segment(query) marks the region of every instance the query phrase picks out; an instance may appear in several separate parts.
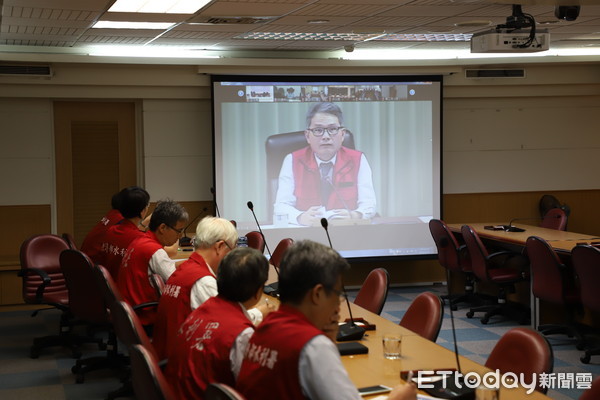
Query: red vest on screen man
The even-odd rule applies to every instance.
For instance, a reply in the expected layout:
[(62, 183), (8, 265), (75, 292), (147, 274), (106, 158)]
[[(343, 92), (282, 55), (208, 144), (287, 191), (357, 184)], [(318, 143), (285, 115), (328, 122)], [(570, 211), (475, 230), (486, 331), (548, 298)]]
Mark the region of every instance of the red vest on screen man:
[(98, 223), (94, 226), (86, 236), (80, 248), (80, 250), (86, 254), (94, 263), (103, 264), (101, 247), (106, 231), (112, 226), (123, 219), (123, 217), (118, 209), (111, 209), (106, 215), (102, 217)]
[[(159, 300), (155, 290), (150, 283), (148, 273), (150, 259), (158, 250), (164, 248), (158, 240), (153, 232), (149, 231), (142, 236), (131, 242), (122, 261), (120, 269), (117, 283), (124, 300), (133, 306), (148, 302), (155, 302)], [(153, 309), (143, 309), (138, 312), (139, 319), (143, 325), (150, 325), (154, 324), (157, 312)]]
[(299, 375), (299, 364), (300, 354), (306, 343), (316, 336), (324, 333), (318, 329), (300, 312), (282, 303), (278, 311), (270, 313), (257, 328), (249, 343), (237, 381), (236, 388), (249, 400), (267, 399), (292, 400), (306, 400), (302, 393)]
[(229, 301), (218, 296), (208, 300), (190, 314), (181, 327), (178, 336), (174, 338), (172, 351), (165, 372), (167, 380), (171, 383), (178, 399), (187, 399), (202, 398), (207, 385), (212, 382), (224, 383), (233, 387), (235, 383), (230, 362), (230, 351), (237, 336), (248, 327), (254, 326), (244, 313), (239, 303)]
[[(336, 162), (333, 169), (333, 189), (325, 206), (327, 210), (332, 209), (346, 209), (353, 210), (357, 208), (358, 194), (357, 179), (362, 152), (345, 147), (341, 147), (336, 156)], [(296, 209), (301, 210), (306, 210), (312, 206), (321, 205), (320, 185), (321, 179), (320, 172), (312, 149), (308, 146), (292, 153), (292, 165), (295, 185), (294, 194), (296, 198)]]
[(193, 310), (191, 306), (191, 291), (195, 283), (200, 279), (206, 276), (214, 276), (210, 270), (203, 257), (194, 251), (188, 260), (181, 264), (170, 277), (166, 283), (166, 287), (160, 298), (153, 334), (153, 345), (160, 359), (169, 359), (172, 348), (176, 340), (177, 333), (181, 325)]

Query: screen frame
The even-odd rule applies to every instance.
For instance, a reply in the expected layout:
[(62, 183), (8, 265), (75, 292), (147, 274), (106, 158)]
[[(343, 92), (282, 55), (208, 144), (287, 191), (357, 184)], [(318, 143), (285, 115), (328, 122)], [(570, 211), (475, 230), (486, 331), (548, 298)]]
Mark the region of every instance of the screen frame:
[[(368, 74), (364, 75), (356, 74), (296, 74), (292, 75), (282, 74), (273, 75), (257, 74), (222, 74), (215, 74), (210, 76), (211, 80), (211, 101), (213, 168), (213, 199), (216, 208), (218, 203), (217, 178), (217, 150), (216, 137), (215, 88), (216, 82), (255, 82), (259, 83), (298, 82), (331, 83), (372, 82), (439, 82), (439, 151), (437, 155), (440, 169), (436, 171), (439, 177), (439, 197), (438, 201), (439, 207), (439, 218), (443, 220), (443, 149), (444, 93), (444, 76), (435, 74), (415, 74), (405, 75), (401, 74), (395, 75), (386, 74), (378, 75)], [(386, 255), (347, 257), (347, 259), (353, 263), (409, 260), (436, 259), (438, 254), (435, 250), (428, 254), (396, 255)]]

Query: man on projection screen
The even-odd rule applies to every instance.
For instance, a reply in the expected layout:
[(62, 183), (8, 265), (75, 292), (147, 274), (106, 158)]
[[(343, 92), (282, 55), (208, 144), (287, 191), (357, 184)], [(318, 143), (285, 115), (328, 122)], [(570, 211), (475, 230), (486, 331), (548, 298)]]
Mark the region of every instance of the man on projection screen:
[(274, 213), (277, 219), (287, 215), (288, 222), (303, 225), (318, 225), (320, 218), (368, 220), (376, 215), (376, 200), (373, 186), (371, 169), (365, 156), (362, 152), (342, 146), (346, 131), (343, 125), (343, 117), (341, 109), (335, 104), (328, 102), (321, 102), (312, 106), (307, 113), (305, 135), (308, 146), (287, 155), (284, 160), (280, 171)]

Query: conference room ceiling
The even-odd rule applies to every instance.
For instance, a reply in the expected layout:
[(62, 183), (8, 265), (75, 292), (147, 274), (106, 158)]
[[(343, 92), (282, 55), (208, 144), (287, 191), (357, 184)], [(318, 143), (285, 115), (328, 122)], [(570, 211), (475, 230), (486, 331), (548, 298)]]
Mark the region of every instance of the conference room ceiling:
[[(234, 51), (257, 55), (273, 52), (317, 51), (321, 52), (360, 49), (396, 50), (401, 49), (424, 50), (449, 50), (468, 49), (470, 36), (474, 33), (487, 30), (505, 22), (512, 12), (512, 4), (480, 0), (214, 0), (194, 14), (119, 13), (107, 11), (115, 0), (0, 0), (2, 11), (0, 18), (0, 45), (3, 51), (14, 48), (14, 52), (35, 51), (44, 48), (56, 53), (82, 51), (99, 46), (121, 47), (142, 46), (148, 51), (155, 49), (158, 55), (165, 47), (230, 52)], [(572, 0), (560, 4), (581, 4), (581, 13), (575, 21), (558, 20), (554, 14), (556, 1), (529, 0), (521, 5), (524, 12), (535, 17), (538, 29), (547, 29), (551, 36), (551, 49), (565, 48), (600, 47), (600, 0)], [(166, 29), (118, 29), (92, 28), (96, 21), (165, 22), (174, 24)]]

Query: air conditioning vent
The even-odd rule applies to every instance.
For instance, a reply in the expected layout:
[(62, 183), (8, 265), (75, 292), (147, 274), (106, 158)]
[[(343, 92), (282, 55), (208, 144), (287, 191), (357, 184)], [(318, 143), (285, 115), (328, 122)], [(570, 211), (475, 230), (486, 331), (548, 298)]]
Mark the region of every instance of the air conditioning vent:
[(0, 64), (0, 76), (19, 76), (42, 77), (52, 77), (52, 68), (48, 65), (12, 65)]
[(485, 78), (525, 78), (525, 69), (465, 69), (465, 77), (470, 79)]

